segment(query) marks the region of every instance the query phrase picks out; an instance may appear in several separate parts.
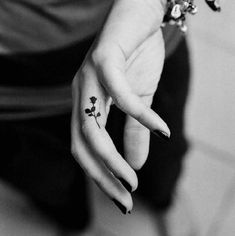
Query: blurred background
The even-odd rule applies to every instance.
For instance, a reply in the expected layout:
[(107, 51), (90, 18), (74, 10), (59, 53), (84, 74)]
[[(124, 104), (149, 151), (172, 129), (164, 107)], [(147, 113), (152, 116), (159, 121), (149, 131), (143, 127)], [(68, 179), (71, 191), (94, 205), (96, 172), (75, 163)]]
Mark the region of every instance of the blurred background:
[[(191, 145), (185, 165), (185, 170), (181, 180), (180, 187), (187, 193), (198, 227), (199, 232), (198, 236), (235, 236), (235, 230), (235, 28), (235, 1), (223, 1), (221, 14), (213, 13), (205, 4), (203, 0), (195, 2), (199, 8), (199, 13), (193, 17), (188, 17), (189, 32), (188, 36), (191, 54), (192, 70), (192, 80), (186, 115), (186, 132)], [(54, 235), (54, 231), (49, 222), (44, 219), (33, 207), (28, 204), (25, 198), (0, 181), (0, 235), (7, 236), (35, 236)], [(119, 236), (137, 236), (141, 235), (150, 236), (156, 236), (154, 216), (149, 212), (138, 201), (131, 216), (122, 216), (94, 185), (92, 185), (92, 203), (95, 209), (94, 216), (95, 225), (102, 225)]]

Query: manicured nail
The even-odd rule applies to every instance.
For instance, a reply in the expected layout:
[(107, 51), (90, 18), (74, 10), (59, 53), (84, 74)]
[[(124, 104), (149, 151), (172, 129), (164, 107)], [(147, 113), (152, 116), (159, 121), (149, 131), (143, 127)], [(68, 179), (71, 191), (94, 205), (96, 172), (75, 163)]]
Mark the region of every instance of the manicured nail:
[(221, 10), (221, 8), (217, 0), (206, 0), (206, 2), (210, 8), (214, 11), (216, 11), (220, 12)]
[(131, 211), (128, 211), (128, 214), (131, 214)]
[(131, 193), (132, 192), (132, 188), (130, 184), (124, 179), (122, 178), (118, 178), (119, 180), (122, 184), (127, 190), (128, 191)]
[(155, 130), (153, 131), (152, 131), (155, 135), (167, 141), (171, 140), (170, 139), (170, 137), (168, 136), (169, 135), (164, 132), (159, 130)]
[(120, 209), (122, 213), (126, 215), (127, 211), (127, 209), (119, 202), (115, 199), (112, 199), (112, 200), (116, 206)]

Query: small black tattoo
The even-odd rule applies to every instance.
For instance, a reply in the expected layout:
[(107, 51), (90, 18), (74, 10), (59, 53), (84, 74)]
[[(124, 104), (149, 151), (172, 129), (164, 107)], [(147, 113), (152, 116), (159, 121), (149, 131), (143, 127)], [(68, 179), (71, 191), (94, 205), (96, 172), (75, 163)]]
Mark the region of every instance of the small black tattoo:
[(85, 109), (85, 113), (89, 115), (88, 116), (92, 117), (92, 116), (94, 117), (97, 124), (100, 129), (100, 126), (97, 120), (97, 118), (101, 116), (101, 113), (100, 112), (96, 113), (96, 109), (95, 104), (97, 100), (97, 98), (93, 96), (94, 97), (90, 97), (90, 102), (92, 103), (92, 107), (89, 109), (90, 108)]

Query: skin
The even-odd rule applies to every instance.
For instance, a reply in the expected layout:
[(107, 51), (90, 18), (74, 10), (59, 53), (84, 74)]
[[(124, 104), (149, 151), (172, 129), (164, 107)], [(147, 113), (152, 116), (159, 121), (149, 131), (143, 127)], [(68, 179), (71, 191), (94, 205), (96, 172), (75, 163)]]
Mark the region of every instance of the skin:
[[(74, 157), (84, 170), (110, 198), (119, 201), (128, 211), (132, 211), (133, 203), (131, 193), (122, 185), (118, 178), (123, 178), (131, 187), (133, 191), (138, 187), (138, 180), (135, 171), (141, 168), (147, 159), (149, 148), (150, 131), (157, 130), (164, 132), (166, 136), (170, 137), (170, 131), (165, 122), (150, 108), (161, 74), (165, 55), (163, 38), (160, 27), (164, 13), (164, 2), (159, 0), (116, 0), (99, 35), (87, 55), (86, 59), (74, 78), (72, 85), (73, 105), (71, 125), (72, 143), (71, 149)], [(113, 103), (127, 114), (124, 136), (125, 157), (121, 156), (117, 151), (105, 128), (106, 123), (110, 108)], [(90, 96), (97, 97), (96, 108), (102, 115), (97, 118), (100, 128), (94, 118), (85, 113), (85, 109), (91, 108)]]

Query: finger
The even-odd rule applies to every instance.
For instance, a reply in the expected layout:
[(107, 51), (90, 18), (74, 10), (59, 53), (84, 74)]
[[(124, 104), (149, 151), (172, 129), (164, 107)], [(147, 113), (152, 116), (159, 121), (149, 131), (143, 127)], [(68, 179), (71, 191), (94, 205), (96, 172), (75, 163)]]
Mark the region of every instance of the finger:
[(81, 131), (88, 145), (91, 149), (96, 157), (101, 159), (112, 173), (119, 179), (121, 180), (124, 185), (129, 191), (133, 191), (137, 188), (138, 182), (136, 174), (134, 170), (130, 166), (122, 157), (117, 151), (113, 142), (104, 127), (106, 123), (107, 118), (105, 99), (102, 91), (96, 79), (86, 77), (83, 83), (83, 89), (81, 92), (80, 106), (81, 108), (80, 112), (81, 116)]
[(149, 130), (142, 125), (136, 120), (133, 118), (129, 116), (127, 116), (124, 132), (124, 145), (125, 157), (130, 166), (136, 170), (138, 170), (143, 166), (146, 161), (149, 151), (150, 134)]
[[(72, 142), (71, 146), (73, 155), (80, 165), (84, 170), (88, 176), (90, 176), (105, 193), (112, 199), (119, 202), (123, 207), (126, 211), (130, 211), (132, 209), (133, 205), (132, 199), (130, 193), (122, 186), (118, 180), (114, 178), (113, 174), (107, 170), (106, 166), (102, 164), (99, 160), (95, 158), (89, 147), (84, 140), (81, 134), (80, 120), (78, 115), (79, 107), (79, 96), (76, 87), (73, 91), (73, 109), (71, 123), (71, 128)], [(76, 80), (74, 84), (73, 82), (73, 86), (77, 87)]]
[(118, 207), (119, 207), (121, 211), (125, 214), (130, 211), (131, 211), (133, 207), (133, 203), (131, 195), (121, 184), (106, 167), (106, 166), (101, 163), (98, 159), (94, 158), (93, 154), (89, 148), (83, 140), (79, 133), (75, 134), (73, 133), (72, 153), (74, 157), (78, 162), (85, 172), (98, 186), (101, 190), (109, 196), (109, 198), (115, 202), (115, 204), (119, 203)]
[[(129, 116), (127, 116), (124, 132), (124, 146), (125, 156), (127, 161), (131, 166), (133, 168), (137, 170), (141, 168), (144, 164), (146, 162), (149, 151), (150, 135), (150, 133), (148, 129), (141, 124), (136, 120)], [(142, 97), (142, 101), (148, 106), (150, 107), (152, 103), (152, 96), (144, 96), (146, 97)]]

